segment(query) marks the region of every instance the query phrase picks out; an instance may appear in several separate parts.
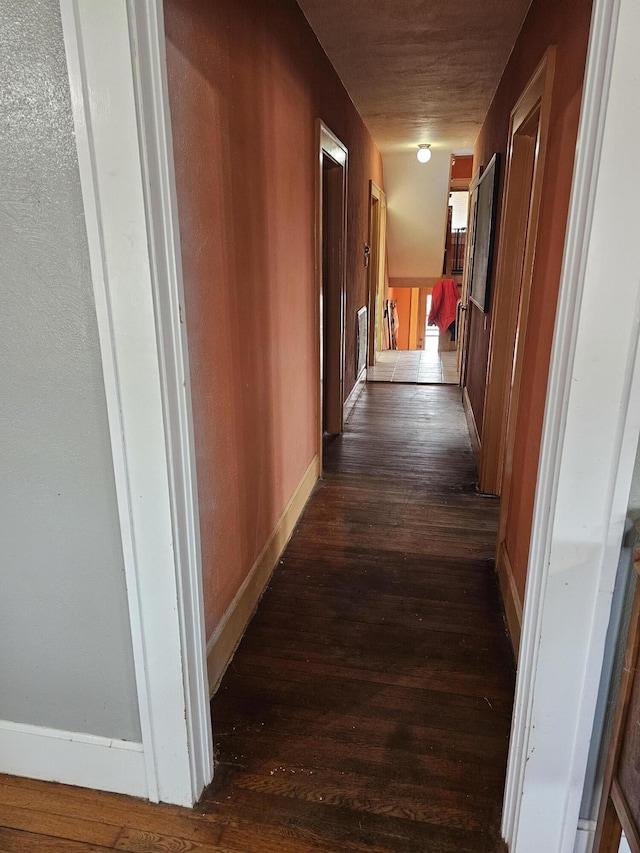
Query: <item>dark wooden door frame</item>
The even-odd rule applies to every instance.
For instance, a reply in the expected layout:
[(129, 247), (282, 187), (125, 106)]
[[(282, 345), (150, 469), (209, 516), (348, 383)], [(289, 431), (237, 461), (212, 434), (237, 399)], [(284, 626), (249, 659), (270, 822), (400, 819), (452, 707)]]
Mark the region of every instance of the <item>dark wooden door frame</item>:
[[(346, 288), (346, 229), (348, 150), (322, 121), (317, 120), (316, 218), (316, 328), (318, 377), (317, 415), (318, 431), (318, 454), (321, 469), (323, 425), (328, 433), (339, 434), (343, 428)], [(323, 223), (326, 219), (324, 205), (328, 202), (331, 206), (329, 213), (332, 222), (330, 239), (334, 241), (328, 253), (330, 269), (325, 269), (324, 254), (325, 236)], [(324, 169), (330, 169), (329, 192), (324, 198)], [(325, 331), (324, 322), (330, 325)]]
[(369, 218), (369, 240), (370, 250), (368, 274), (369, 302), (368, 365), (374, 367), (377, 354), (380, 350), (380, 343), (384, 338), (383, 331), (384, 297), (380, 299), (380, 292), (383, 288), (385, 269), (386, 194), (372, 179), (370, 183)]

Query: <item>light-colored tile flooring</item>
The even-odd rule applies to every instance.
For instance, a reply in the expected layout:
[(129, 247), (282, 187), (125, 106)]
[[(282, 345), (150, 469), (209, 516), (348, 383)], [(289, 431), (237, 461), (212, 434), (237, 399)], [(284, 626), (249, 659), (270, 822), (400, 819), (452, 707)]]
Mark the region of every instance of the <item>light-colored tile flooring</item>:
[(438, 336), (428, 335), (425, 344), (425, 350), (392, 350), (379, 353), (377, 359), (375, 367), (368, 368), (367, 375), (367, 381), (393, 382), (423, 384), (458, 384), (459, 378), (457, 368), (457, 352), (438, 352)]

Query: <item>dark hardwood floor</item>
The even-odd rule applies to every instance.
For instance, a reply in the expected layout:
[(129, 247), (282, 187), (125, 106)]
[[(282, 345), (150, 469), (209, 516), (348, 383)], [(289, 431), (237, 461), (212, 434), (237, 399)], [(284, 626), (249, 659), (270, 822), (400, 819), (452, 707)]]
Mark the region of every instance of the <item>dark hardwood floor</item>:
[(102, 850), (297, 853), (353, 851), (415, 853), (493, 853), (500, 851), (499, 826), (515, 675), (492, 564), (497, 522), (497, 501), (476, 494), (474, 465), (457, 387), (374, 384), (366, 387), (342, 436), (326, 445), (324, 477), (313, 495), (212, 704), (216, 750), (216, 777), (195, 811), (140, 803), (123, 797), (0, 776), (0, 851), (37, 851), (79, 853)]

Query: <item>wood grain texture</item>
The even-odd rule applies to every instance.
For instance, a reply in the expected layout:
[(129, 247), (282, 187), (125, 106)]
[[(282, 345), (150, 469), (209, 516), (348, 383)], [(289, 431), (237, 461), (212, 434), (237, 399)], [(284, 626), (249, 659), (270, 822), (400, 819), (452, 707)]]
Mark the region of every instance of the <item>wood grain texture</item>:
[(204, 802), (217, 815), (247, 816), (247, 809), (265, 826), (312, 834), (320, 849), (405, 851), (500, 851), (498, 832), (513, 693), (513, 667), (492, 560), (499, 502), (476, 493), (476, 472), (458, 388), (367, 384), (342, 435), (325, 448), (324, 477), (309, 503), (212, 704), (218, 775)]
[(496, 853), (503, 850), (499, 828), (515, 674), (493, 565), (498, 503), (477, 494), (473, 460), (458, 388), (367, 384), (354, 409), (344, 434), (326, 447), (323, 478), (310, 501), (212, 702), (216, 759), (215, 781), (194, 811), (50, 783), (0, 776), (0, 851), (86, 853), (113, 849), (133, 853), (319, 853)]

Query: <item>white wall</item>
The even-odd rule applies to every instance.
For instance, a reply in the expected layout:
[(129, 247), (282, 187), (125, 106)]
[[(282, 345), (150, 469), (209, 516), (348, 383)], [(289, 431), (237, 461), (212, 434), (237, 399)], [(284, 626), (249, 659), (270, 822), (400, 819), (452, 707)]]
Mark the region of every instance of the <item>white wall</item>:
[(623, 834), (619, 849), (619, 853), (631, 853), (630, 847), (624, 833)]
[(0, 160), (4, 167), (0, 189), (0, 244), (2, 248), (0, 334), (0, 471), (0, 540), (2, 544), (0, 571), (0, 719), (129, 740), (141, 740), (120, 535), (103, 382), (59, 8), (57, 0), (0, 0)]
[(449, 190), (451, 152), (432, 149), (432, 159), (426, 164), (419, 163), (416, 156), (416, 150), (388, 153), (383, 156), (385, 187), (387, 198), (387, 236), (389, 276), (395, 278), (437, 277), (441, 275), (445, 243), (446, 222)]

